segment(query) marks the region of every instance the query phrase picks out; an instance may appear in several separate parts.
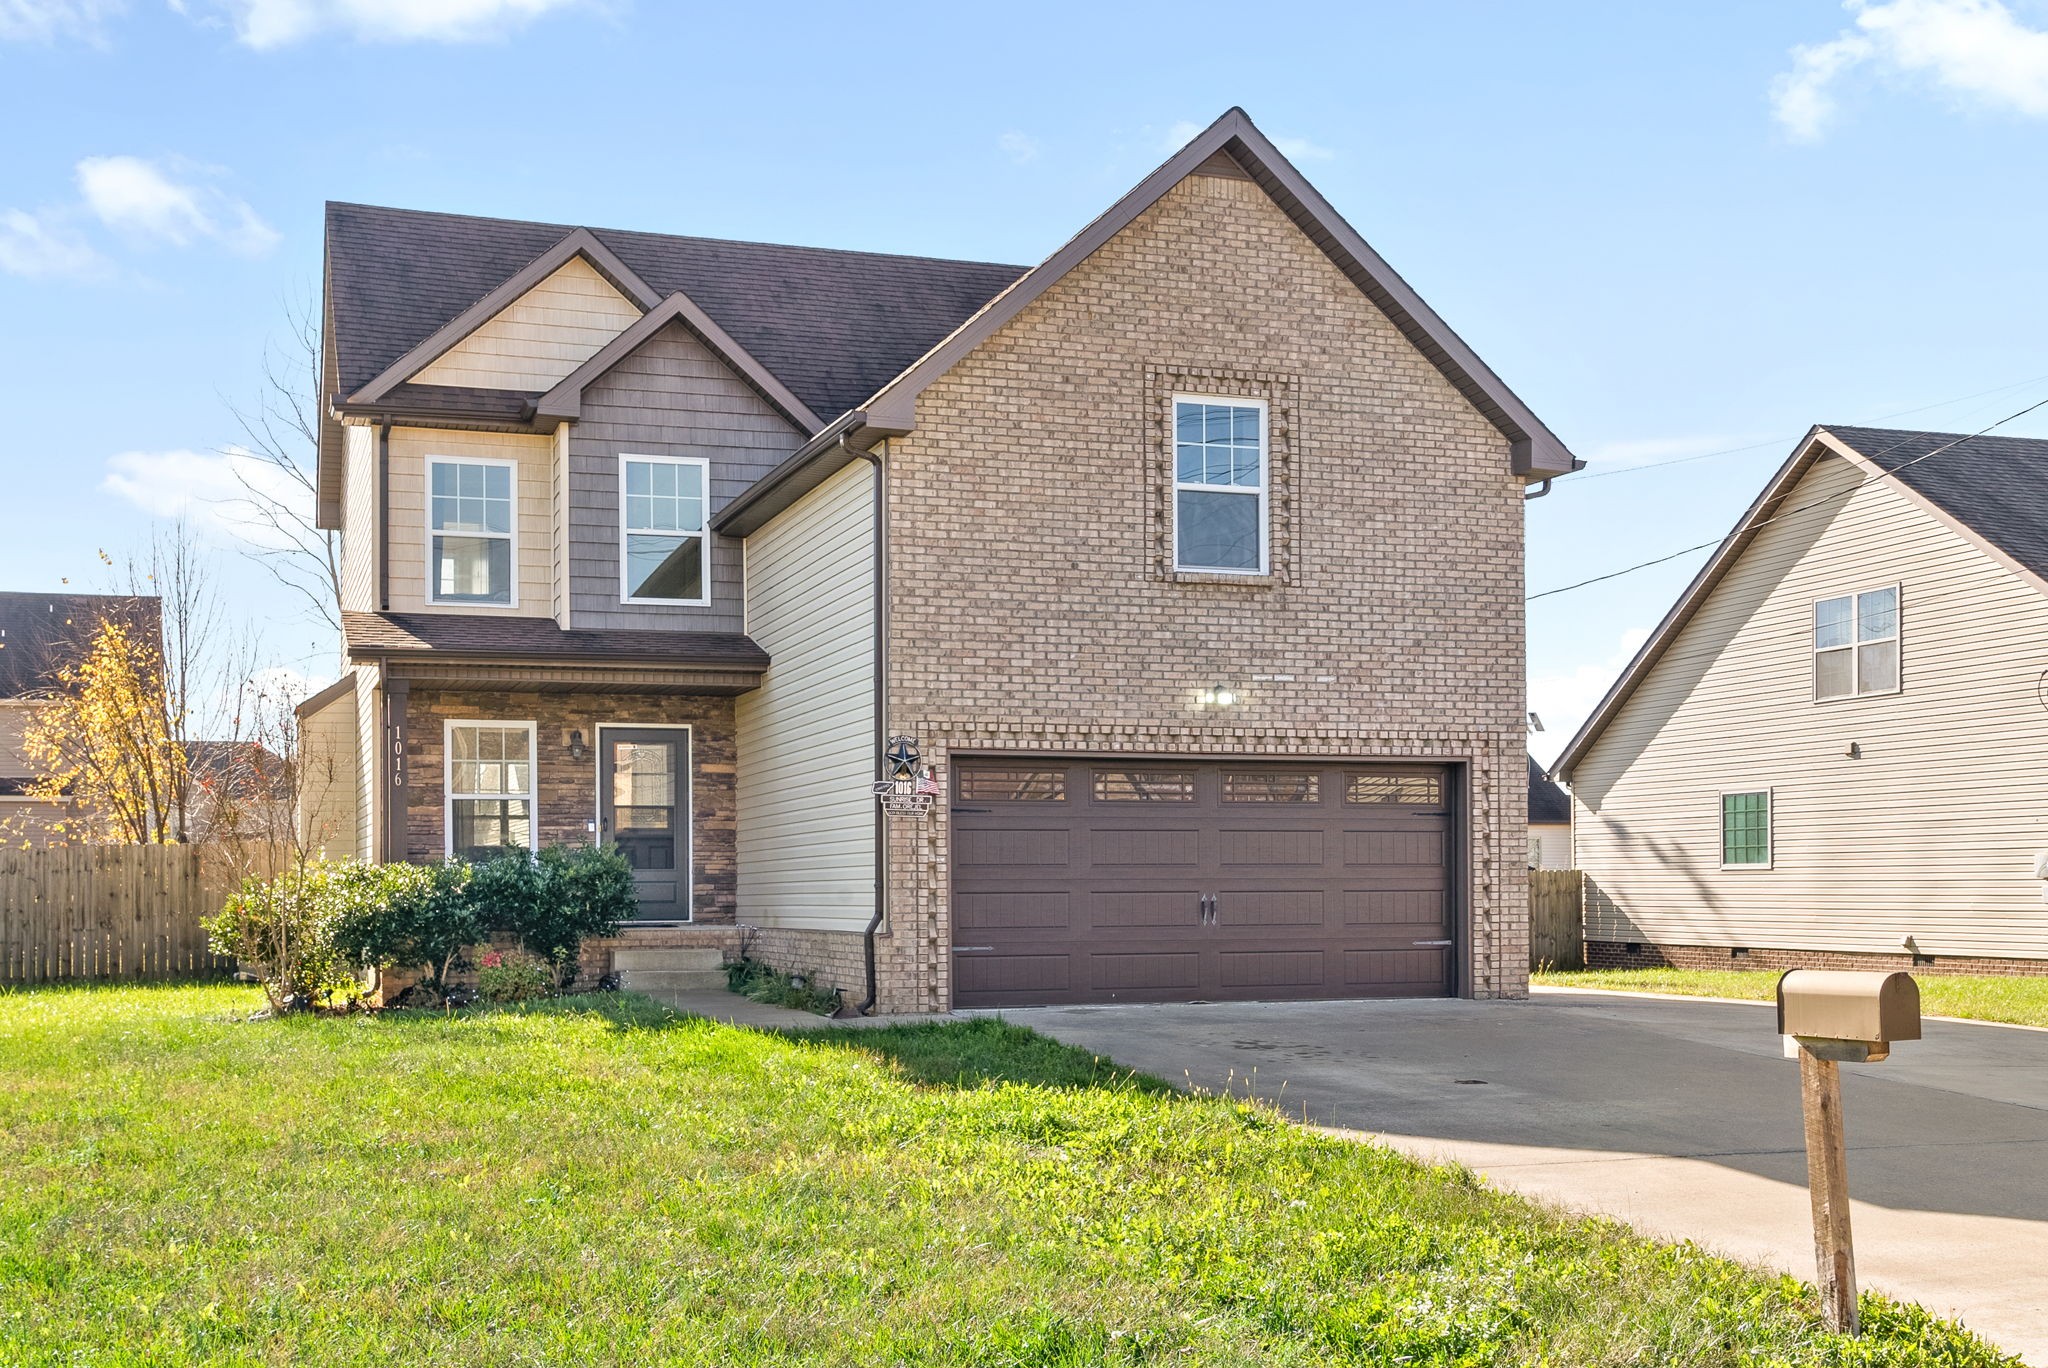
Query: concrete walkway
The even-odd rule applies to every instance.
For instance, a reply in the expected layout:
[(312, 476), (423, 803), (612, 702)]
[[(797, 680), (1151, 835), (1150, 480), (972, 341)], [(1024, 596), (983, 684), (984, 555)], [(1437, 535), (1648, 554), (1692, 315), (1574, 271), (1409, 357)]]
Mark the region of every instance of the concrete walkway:
[[(1313, 1123), (1373, 1137), (1422, 1158), (1458, 1161), (1505, 1187), (1580, 1210), (1611, 1214), (1658, 1238), (1687, 1239), (1736, 1257), (1814, 1278), (1796, 1063), (1784, 1059), (1769, 1006), (1553, 990), (1518, 1004), (1458, 1001), (1048, 1008), (1004, 1012), (1002, 1016), (1167, 1080), (1258, 1095)], [(2048, 1368), (2048, 1033), (1930, 1021), (1924, 1041), (1901, 1044), (1886, 1064), (1843, 1067), (1857, 1257), (1861, 1283), (1958, 1319), (2039, 1368)]]

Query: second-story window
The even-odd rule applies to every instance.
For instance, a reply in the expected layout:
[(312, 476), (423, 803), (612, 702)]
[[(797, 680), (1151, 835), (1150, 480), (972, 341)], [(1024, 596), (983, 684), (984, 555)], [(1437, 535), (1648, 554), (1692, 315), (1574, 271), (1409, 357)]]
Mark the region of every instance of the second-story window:
[(1818, 600), (1814, 609), (1814, 695), (1817, 700), (1897, 692), (1900, 686), (1899, 592), (1895, 586)]
[(708, 604), (708, 556), (706, 531), (708, 466), (703, 459), (625, 455), (621, 457), (622, 537), (622, 599), (628, 603)]
[(1174, 447), (1174, 533), (1176, 570), (1236, 574), (1263, 574), (1268, 570), (1267, 515), (1266, 405), (1258, 400), (1178, 396), (1173, 399)]
[(510, 462), (430, 457), (430, 598), (435, 603), (509, 605), (513, 603), (514, 529), (514, 468)]

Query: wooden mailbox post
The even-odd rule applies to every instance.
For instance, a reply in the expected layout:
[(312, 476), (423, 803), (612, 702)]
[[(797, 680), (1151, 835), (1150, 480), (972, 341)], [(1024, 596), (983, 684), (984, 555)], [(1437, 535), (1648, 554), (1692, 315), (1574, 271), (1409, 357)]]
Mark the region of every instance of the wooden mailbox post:
[(1919, 994), (1916, 982), (1906, 973), (1794, 970), (1781, 975), (1777, 990), (1779, 1032), (1798, 1054), (1818, 1279), (1824, 1317), (1830, 1328), (1853, 1336), (1860, 1331), (1851, 1230), (1839, 1064), (1884, 1061), (1891, 1042), (1921, 1038)]

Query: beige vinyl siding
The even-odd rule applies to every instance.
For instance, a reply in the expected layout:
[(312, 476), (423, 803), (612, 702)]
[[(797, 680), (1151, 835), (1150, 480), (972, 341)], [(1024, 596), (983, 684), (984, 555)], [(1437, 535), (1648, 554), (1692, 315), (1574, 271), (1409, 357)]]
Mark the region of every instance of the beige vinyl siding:
[[(554, 441), (550, 436), (394, 427), (389, 439), (390, 557), (390, 609), (395, 612), (424, 611), (504, 616), (552, 617), (554, 613)], [(427, 465), (431, 457), (505, 459), (516, 463), (514, 538), (515, 602), (510, 606), (428, 602)]]
[(375, 861), (381, 854), (377, 839), (377, 823), (383, 805), (379, 782), (381, 700), (376, 667), (360, 666), (355, 669), (356, 691), (355, 715), (359, 737), (354, 752), (357, 765), (356, 836), (355, 852), (358, 858)]
[(40, 704), (26, 699), (0, 699), (0, 778), (33, 778), (39, 769), (29, 761), (24, 744), (25, 731)]
[(813, 491), (745, 542), (747, 632), (768, 651), (772, 662), (761, 687), (738, 698), (738, 903), (740, 920), (764, 926), (836, 930), (861, 930), (873, 913), (875, 895), (873, 661), (873, 475), (867, 463), (857, 461)]
[(542, 391), (550, 388), (640, 317), (640, 311), (580, 256), (562, 266), (411, 378), (412, 382), (478, 388)]
[(358, 853), (360, 837), (358, 813), (361, 767), (358, 752), (361, 742), (356, 692), (352, 688), (300, 722), (301, 771), (299, 800), (302, 837), (309, 851), (324, 858), (351, 858)]
[(341, 563), (341, 606), (347, 610), (377, 610), (376, 547), (376, 502), (377, 428), (359, 424), (345, 426)]
[(1572, 855), (1570, 828), (1568, 824), (1532, 824), (1528, 828), (1531, 845), (1532, 867), (1547, 869), (1571, 868)]
[[(1838, 457), (1824, 458), (1801, 482), (1784, 506), (1823, 504), (1763, 529), (1573, 769), (1575, 857), (1589, 877), (1588, 938), (1614, 941), (1900, 953), (1907, 935), (1928, 955), (2048, 957), (2048, 915), (2032, 860), (2048, 843), (2048, 719), (2039, 690), (2041, 663), (2027, 645), (2048, 637), (2048, 597), (1888, 480), (1856, 488), (1867, 472)], [(1900, 588), (1902, 690), (1896, 694), (1813, 702), (1812, 615), (1815, 600), (1895, 584)], [(1720, 869), (1719, 793), (1763, 789), (1773, 792), (1771, 868)]]

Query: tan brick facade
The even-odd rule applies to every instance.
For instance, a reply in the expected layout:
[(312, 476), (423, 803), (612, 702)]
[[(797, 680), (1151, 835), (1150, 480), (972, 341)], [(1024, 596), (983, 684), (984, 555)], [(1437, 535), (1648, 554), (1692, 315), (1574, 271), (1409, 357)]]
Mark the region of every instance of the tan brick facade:
[[(735, 798), (736, 763), (732, 698), (723, 696), (541, 693), (415, 690), (409, 696), (407, 730), (407, 859), (437, 861), (445, 852), (444, 724), (451, 719), (535, 722), (538, 835), (542, 844), (589, 842), (597, 798), (597, 728), (602, 725), (688, 725), (691, 729), (692, 890), (694, 922), (731, 925), (736, 907)], [(570, 754), (569, 737), (580, 730), (587, 751), (580, 761)]]
[[(1520, 997), (1527, 985), (1521, 488), (1504, 439), (1252, 182), (1199, 176), (1184, 181), (920, 396), (916, 432), (889, 442), (889, 730), (913, 736), (943, 773), (962, 752), (1414, 757), (1463, 767), (1465, 992)], [(1174, 392), (1258, 396), (1270, 404), (1272, 574), (1246, 581), (1172, 571), (1168, 405)], [(879, 941), (882, 1009), (939, 1011), (951, 1006), (947, 823), (943, 806), (928, 819), (891, 823), (889, 933)], [(1242, 699), (1226, 711), (1200, 705), (1196, 695), (1224, 684)]]

